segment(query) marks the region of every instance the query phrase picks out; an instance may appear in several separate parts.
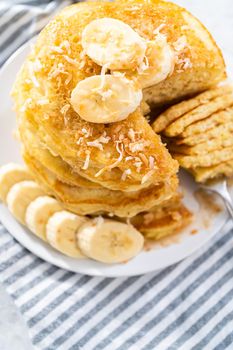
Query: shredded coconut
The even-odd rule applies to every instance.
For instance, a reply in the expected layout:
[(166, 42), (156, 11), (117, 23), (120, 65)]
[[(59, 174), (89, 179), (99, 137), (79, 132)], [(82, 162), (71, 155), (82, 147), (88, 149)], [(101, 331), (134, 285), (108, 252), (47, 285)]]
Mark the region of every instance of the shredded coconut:
[(142, 161), (136, 161), (134, 164), (136, 168), (138, 173), (140, 173), (142, 165)]
[(128, 132), (128, 137), (129, 137), (131, 141), (135, 142), (135, 132), (131, 127)]
[(83, 143), (84, 138), (82, 137), (80, 137), (77, 142), (77, 145), (81, 145), (79, 144)]
[(63, 56), (67, 62), (73, 65), (78, 66), (79, 65), (77, 61), (73, 59), (66, 55), (63, 55)]
[(165, 27), (165, 23), (161, 23), (153, 32), (153, 34), (157, 35), (161, 35), (160, 31)]
[(149, 156), (149, 165), (150, 169), (154, 169), (155, 161), (155, 160), (153, 156)]
[(107, 135), (105, 131), (104, 131), (103, 135), (100, 136), (100, 137), (95, 140), (87, 142), (87, 145), (90, 146), (98, 148), (102, 151), (103, 151), (103, 145), (101, 144), (107, 144), (110, 140), (111, 138), (108, 136)]
[(38, 101), (37, 99), (37, 104), (40, 105), (44, 105), (49, 104), (49, 100), (47, 99), (39, 99)]
[(131, 171), (132, 170), (128, 169), (124, 171), (121, 177), (121, 180), (124, 181), (125, 181), (129, 174), (130, 176), (131, 172)]
[(183, 64), (183, 69), (185, 69), (185, 70), (189, 68), (192, 68), (192, 64), (189, 58), (185, 58), (183, 61), (184, 65)]
[(185, 35), (181, 36), (176, 42), (174, 42), (173, 46), (175, 50), (176, 51), (180, 52), (184, 50), (185, 47), (187, 47), (187, 39)]
[(125, 158), (125, 161), (129, 161), (134, 159), (134, 157), (133, 156), (129, 156)]
[(87, 144), (88, 146), (97, 148), (102, 151), (103, 151), (103, 145), (97, 140), (93, 140), (95, 141), (91, 141), (87, 142)]
[(146, 183), (149, 179), (154, 173), (154, 170), (150, 170), (147, 174), (144, 175), (141, 181), (141, 185), (142, 184)]
[(135, 143), (130, 143), (129, 146), (130, 151), (134, 153), (139, 151), (143, 151), (144, 149), (144, 144), (145, 146), (144, 142), (133, 142)]
[(144, 155), (146, 154), (140, 153), (139, 154), (140, 158), (145, 165), (148, 166), (148, 160), (146, 156)]
[(35, 74), (34, 70), (33, 63), (30, 63), (29, 66), (29, 70), (30, 78), (35, 87), (39, 87), (40, 85), (37, 79), (36, 78), (34, 72)]
[(42, 65), (39, 59), (36, 59), (34, 63), (33, 64), (33, 68), (35, 72), (39, 72), (41, 70), (42, 66)]
[(117, 160), (112, 164), (109, 166), (107, 166), (105, 167), (95, 174), (95, 177), (98, 177), (99, 176), (104, 172), (109, 169), (113, 169), (114, 168), (122, 161), (123, 157), (123, 153), (124, 149), (123, 144), (121, 144), (121, 150), (119, 147), (119, 142), (117, 142), (116, 145), (116, 149), (119, 154), (119, 156)]
[(29, 99), (26, 99), (23, 105), (20, 109), (21, 112), (24, 112), (32, 101), (32, 98), (27, 98)]
[(106, 144), (110, 141), (111, 137), (107, 136), (106, 131), (104, 131), (103, 135), (100, 136), (98, 140), (100, 143)]
[(65, 81), (65, 85), (68, 85), (72, 79), (72, 74), (71, 73), (67, 73), (68, 76)]
[(51, 46), (50, 49), (54, 52), (61, 54), (63, 54), (63, 49), (59, 46)]
[(67, 111), (70, 109), (70, 104), (65, 104), (61, 109), (61, 113), (64, 115), (66, 115)]
[(88, 169), (89, 165), (90, 157), (90, 151), (88, 150), (84, 153), (86, 153), (86, 158), (84, 164), (82, 168), (84, 170)]
[(70, 44), (68, 40), (64, 40), (61, 44), (62, 48), (64, 46), (67, 51), (68, 54), (72, 53), (71, 52)]

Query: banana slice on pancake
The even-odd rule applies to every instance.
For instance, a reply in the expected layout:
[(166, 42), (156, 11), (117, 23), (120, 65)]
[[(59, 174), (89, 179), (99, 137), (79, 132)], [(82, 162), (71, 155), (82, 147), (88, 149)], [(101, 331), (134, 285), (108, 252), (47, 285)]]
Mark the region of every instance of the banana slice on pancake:
[(130, 114), (134, 112), (139, 105), (142, 99), (142, 92), (139, 86), (134, 82), (127, 79), (123, 76), (115, 76), (107, 74), (108, 75), (98, 75), (89, 77), (79, 82), (71, 94), (71, 103), (74, 109), (79, 115), (83, 119), (89, 122), (98, 123), (111, 123), (120, 121), (126, 119)]
[(136, 69), (139, 64), (143, 61), (146, 49), (146, 43), (144, 39), (127, 24), (119, 20), (111, 18), (104, 18), (100, 19), (97, 19), (89, 23), (85, 28), (82, 34), (82, 45), (86, 54), (96, 63), (101, 66), (105, 66), (110, 69), (115, 70), (132, 69)]
[(139, 75), (138, 79), (143, 89), (154, 85), (166, 79), (173, 70), (175, 61), (174, 57), (174, 53), (170, 46), (167, 42), (166, 37), (161, 35), (157, 39), (153, 41), (149, 41), (147, 44), (147, 48), (145, 56), (145, 61), (138, 70)]
[(127, 261), (137, 255), (142, 250), (144, 242), (144, 239), (140, 232), (136, 230), (133, 226), (123, 223), (111, 220), (105, 220), (102, 218), (98, 218), (81, 226), (77, 234), (80, 250), (87, 256), (95, 260), (106, 263), (118, 263)]

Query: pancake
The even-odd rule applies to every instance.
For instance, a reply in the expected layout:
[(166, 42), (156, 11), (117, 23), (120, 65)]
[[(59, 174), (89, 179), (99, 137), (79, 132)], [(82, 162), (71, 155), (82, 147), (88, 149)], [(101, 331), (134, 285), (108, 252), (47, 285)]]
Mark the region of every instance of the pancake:
[[(129, 169), (132, 175), (123, 182), (128, 191), (134, 190), (134, 186), (141, 183), (143, 187), (165, 180), (177, 172), (177, 164), (171, 157), (161, 142), (159, 136), (155, 134), (143, 116), (143, 110), (139, 109), (133, 113), (125, 120), (121, 122), (107, 125), (89, 123), (80, 118), (70, 104), (70, 95), (77, 83), (89, 76), (100, 73), (100, 67), (95, 64), (87, 57), (82, 58), (81, 35), (84, 28), (91, 20), (111, 15), (131, 25), (142, 35), (151, 37), (151, 33), (144, 34), (142, 24), (135, 19), (135, 15), (125, 12), (123, 5), (114, 3), (86, 4), (81, 3), (62, 11), (40, 34), (33, 53), (29, 56), (18, 77), (13, 90), (13, 96), (16, 103), (16, 110), (19, 115), (19, 120), (26, 119), (35, 121), (39, 126), (38, 135), (44, 138), (43, 142), (50, 143), (49, 147), (53, 152), (58, 154), (73, 168), (81, 175), (89, 180), (100, 184), (111, 189), (122, 190), (121, 181), (122, 174)], [(157, 28), (158, 19), (152, 19), (147, 3), (143, 5), (153, 25)], [(109, 142), (101, 145), (93, 146), (103, 135)], [(155, 166), (152, 173), (148, 165), (150, 156), (154, 158)], [(144, 161), (139, 169), (136, 165), (142, 153)], [(136, 142), (129, 135), (131, 128), (136, 136)], [(88, 156), (89, 164), (88, 169), (83, 169)], [(70, 43), (68, 48), (62, 45), (66, 42)], [(64, 50), (64, 54), (59, 53), (62, 46)], [(146, 185), (144, 181), (145, 175), (147, 179)], [(64, 117), (64, 110), (68, 107)], [(26, 103), (30, 97), (30, 103)]]
[(181, 198), (175, 196), (175, 201), (173, 198), (167, 201), (165, 205), (158, 208), (156, 207), (148, 212), (140, 214), (130, 220), (130, 221), (146, 238), (156, 240), (175, 234), (185, 227), (190, 223), (192, 219), (192, 215), (188, 209), (181, 203)]
[(24, 160), (30, 170), (34, 175), (37, 182), (44, 188), (46, 192), (55, 197), (61, 202), (64, 208), (80, 215), (96, 214), (104, 212), (113, 214), (119, 217), (131, 217), (144, 210), (148, 210), (152, 207), (159, 204), (173, 196), (177, 188), (177, 178), (175, 175), (169, 183), (157, 185), (150, 188), (139, 191), (131, 192), (112, 191), (104, 188), (98, 189), (93, 189), (71, 186), (58, 180), (55, 174), (54, 174), (42, 165), (40, 163), (37, 158), (36, 160), (24, 150), (23, 155)]
[(185, 129), (185, 128), (194, 123), (200, 120), (206, 119), (207, 118), (212, 115), (212, 114), (225, 109), (233, 105), (233, 89), (230, 93), (226, 94), (223, 95), (214, 99), (207, 104), (201, 105), (196, 108), (195, 109), (176, 120), (165, 129), (164, 134), (169, 137), (174, 137), (179, 135), (183, 133)]
[(188, 169), (190, 168), (203, 167), (207, 167), (219, 164), (219, 163), (227, 161), (233, 158), (233, 147), (227, 147), (220, 150), (216, 150), (210, 153), (202, 155), (191, 155), (193, 156), (179, 154), (177, 153), (173, 153), (174, 158), (178, 160), (179, 164), (183, 167)]
[[(42, 141), (54, 154), (58, 154), (78, 173), (89, 180), (100, 184), (110, 189), (123, 190), (122, 186), (128, 190), (135, 190), (135, 186), (142, 188), (148, 186), (152, 183), (157, 183), (168, 178), (177, 172), (178, 167), (177, 163), (173, 160), (162, 143), (159, 136), (155, 135), (152, 130), (150, 130), (153, 137), (150, 142), (148, 138), (148, 133), (144, 138), (143, 133), (147, 132), (150, 127), (144, 117), (140, 116), (137, 120), (138, 113), (133, 113), (127, 120), (132, 127), (128, 127), (127, 135), (130, 129), (134, 130), (136, 142), (131, 142), (128, 135), (123, 139), (122, 143), (117, 143), (120, 135), (119, 129), (117, 133), (111, 133), (111, 138), (116, 140), (113, 145), (115, 152), (114, 156), (111, 152), (111, 145), (102, 151), (99, 151), (99, 156), (97, 156), (95, 147), (90, 147), (84, 151), (85, 157), (83, 160), (79, 157), (79, 153), (70, 147), (66, 143), (67, 139), (66, 131), (62, 130), (59, 138), (52, 128), (47, 127), (45, 129), (40, 122), (35, 120), (34, 115), (27, 116), (26, 120), (29, 120), (37, 130), (37, 134)], [(122, 184), (121, 178), (124, 172), (130, 168), (131, 174)], [(104, 158), (108, 157), (108, 162), (104, 167), (98, 163), (98, 159)], [(149, 165), (149, 157), (153, 157), (155, 166), (152, 173)], [(102, 133), (90, 138), (85, 138), (86, 142), (92, 142), (93, 138), (97, 139), (103, 135), (104, 131)], [(88, 168), (83, 169), (88, 156), (85, 152), (90, 152), (89, 157)], [(111, 128), (114, 130), (117, 126), (106, 128), (108, 132), (105, 137), (109, 137)], [(121, 122), (121, 128), (122, 135), (125, 135), (124, 122)], [(148, 172), (151, 172), (151, 176), (149, 177), (147, 182), (143, 182), (144, 177), (147, 176)], [(19, 129), (24, 127), (25, 118), (20, 121)], [(135, 152), (126, 151), (131, 145)], [(153, 151), (150, 156), (146, 149)], [(96, 157), (91, 158), (91, 153), (96, 154)], [(140, 173), (137, 166), (140, 161)], [(145, 127), (143, 132), (143, 125)], [(96, 175), (101, 172), (99, 176)]]
[(216, 87), (206, 91), (198, 95), (193, 98), (186, 100), (174, 105), (169, 108), (164, 112), (154, 121), (152, 125), (153, 129), (156, 133), (160, 133), (164, 131), (170, 124), (187, 113), (192, 111), (196, 108), (207, 103), (212, 100), (223, 95), (232, 91), (232, 86), (228, 85), (224, 85), (222, 86)]
[(207, 118), (198, 122), (194, 123), (187, 127), (181, 135), (183, 138), (197, 134), (203, 133), (220, 125), (222, 125), (226, 123), (233, 122), (233, 108), (231, 107), (219, 112), (213, 114)]
[(169, 150), (173, 153), (178, 153), (186, 155), (194, 155), (192, 156), (199, 155), (204, 155), (213, 151), (220, 150), (229, 147), (233, 147), (233, 137), (224, 137), (227, 135), (223, 135), (223, 137), (222, 138), (220, 134), (217, 138), (215, 138), (208, 140), (207, 141), (193, 146), (177, 145), (174, 143), (169, 144)]
[(224, 162), (223, 162), (214, 166), (208, 167), (197, 167), (193, 169), (191, 169), (191, 172), (194, 176), (197, 182), (205, 182), (210, 179), (213, 179), (223, 177), (221, 176), (232, 177), (233, 175), (233, 158), (228, 161)]
[(221, 138), (227, 139), (232, 137), (233, 127), (233, 122), (229, 122), (229, 123), (224, 124), (208, 130), (206, 132), (192, 135), (188, 137), (182, 138), (173, 139), (174, 141), (177, 145), (186, 145), (191, 146), (198, 145), (198, 144), (206, 142), (206, 140), (216, 139)]

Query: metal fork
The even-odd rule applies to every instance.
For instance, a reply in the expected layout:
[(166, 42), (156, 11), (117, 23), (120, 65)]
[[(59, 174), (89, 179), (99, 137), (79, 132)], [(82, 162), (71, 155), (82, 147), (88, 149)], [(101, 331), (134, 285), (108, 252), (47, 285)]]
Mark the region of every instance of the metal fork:
[(222, 199), (223, 200), (228, 211), (232, 219), (233, 219), (233, 199), (232, 199), (227, 186), (227, 182), (226, 179), (224, 179), (220, 181), (214, 181), (209, 183), (209, 184), (199, 186), (203, 189), (203, 190), (214, 193), (218, 194)]

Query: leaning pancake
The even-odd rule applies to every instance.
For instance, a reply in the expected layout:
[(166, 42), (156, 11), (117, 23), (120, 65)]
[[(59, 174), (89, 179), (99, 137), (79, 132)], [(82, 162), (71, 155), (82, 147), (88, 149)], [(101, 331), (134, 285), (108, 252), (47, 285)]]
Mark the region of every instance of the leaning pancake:
[(93, 189), (71, 186), (58, 180), (55, 174), (50, 171), (40, 164), (40, 162), (24, 151), (23, 156), (24, 160), (28, 167), (34, 175), (39, 184), (41, 184), (49, 194), (55, 196), (60, 201), (61, 201), (64, 208), (80, 215), (94, 214), (104, 212), (113, 214), (120, 217), (130, 217), (135, 215), (144, 210), (148, 210), (155, 205), (157, 205), (173, 196), (177, 188), (177, 180), (176, 176), (170, 179), (170, 183), (155, 186), (140, 191), (130, 192), (112, 191), (104, 188), (98, 189)]
[(197, 134), (203, 133), (218, 126), (231, 122), (233, 122), (233, 107), (230, 107), (222, 111), (217, 112), (211, 115), (207, 118), (198, 122), (192, 124), (185, 129), (181, 135), (183, 138)]
[(233, 137), (228, 137), (224, 134), (225, 135), (218, 135), (218, 137), (206, 141), (202, 143), (197, 144), (193, 146), (178, 145), (171, 143), (169, 146), (170, 151), (174, 153), (178, 153), (186, 155), (204, 155), (210, 152), (220, 150), (229, 147), (233, 147)]
[(179, 154), (177, 153), (173, 153), (174, 158), (177, 159), (180, 165), (185, 168), (207, 167), (211, 166), (216, 165), (222, 162), (227, 161), (233, 158), (233, 147), (227, 147), (220, 150), (216, 150), (207, 154), (201, 155), (191, 155), (193, 156)]
[(198, 144), (206, 142), (208, 140), (221, 138), (228, 139), (232, 137), (233, 127), (233, 122), (229, 122), (225, 124), (221, 124), (202, 133), (196, 134), (183, 138), (181, 138), (173, 139), (177, 146), (178, 145), (186, 145), (191, 146), (198, 145)]
[[(223, 94), (227, 94), (232, 92), (232, 85), (222, 85), (224, 86), (215, 87), (200, 94), (191, 99), (185, 100), (168, 108), (166, 111), (159, 115), (159, 117), (153, 122), (152, 127), (153, 125), (153, 130), (157, 133), (163, 132), (170, 124), (179, 118), (192, 111), (196, 108), (208, 103), (214, 99), (223, 95)], [(187, 127), (185, 131), (189, 128)]]
[(214, 166), (208, 167), (197, 167), (190, 170), (191, 172), (195, 177), (196, 181), (200, 182), (204, 182), (210, 179), (218, 178), (222, 176), (231, 177), (233, 176), (233, 158), (225, 162), (223, 162)]
[(190, 112), (184, 115), (176, 120), (165, 129), (164, 134), (169, 137), (175, 137), (183, 133), (186, 128), (196, 122), (207, 118), (212, 115), (212, 114), (225, 109), (233, 105), (233, 89), (230, 93), (217, 97), (212, 100), (207, 104), (201, 105), (196, 108)]

